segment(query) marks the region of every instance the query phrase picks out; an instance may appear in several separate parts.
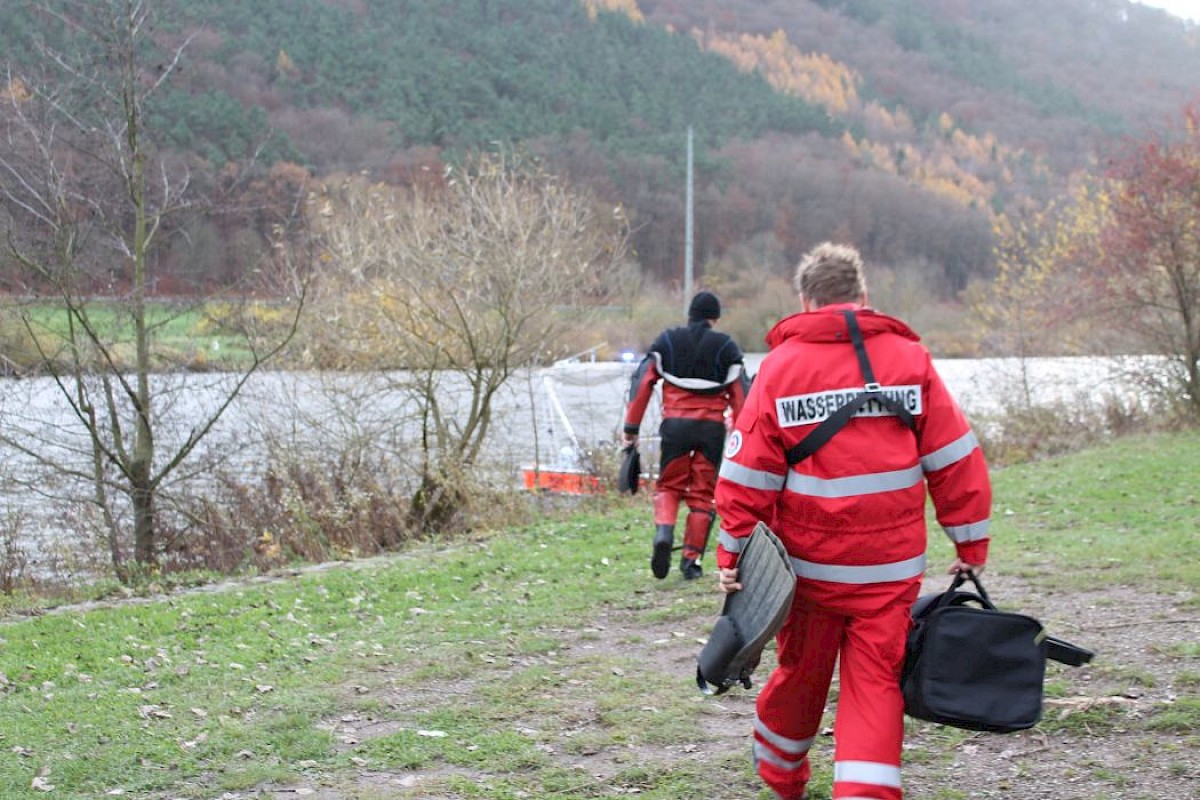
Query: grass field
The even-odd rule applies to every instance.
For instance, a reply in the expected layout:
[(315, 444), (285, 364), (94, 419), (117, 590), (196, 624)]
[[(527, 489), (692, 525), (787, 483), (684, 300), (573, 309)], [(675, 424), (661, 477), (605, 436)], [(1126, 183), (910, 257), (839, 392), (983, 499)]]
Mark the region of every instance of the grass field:
[[(711, 581), (652, 580), (646, 566), (650, 508), (646, 496), (600, 500), (569, 518), (442, 543), (427, 543), (395, 556), (141, 601), (61, 609), (30, 618), (8, 618), (0, 631), (0, 798), (248, 798), (252, 797), (383, 798), (681, 798), (766, 797), (750, 772), (744, 746), (724, 750), (725, 738), (747, 727), (744, 700), (703, 697), (690, 682), (696, 653), (720, 605)], [(1200, 434), (1123, 439), (1110, 447), (997, 471), (992, 574), (1033, 588), (1101, 596), (1107, 590), (1162, 593), (1195, 617), (1200, 614), (1200, 480)], [(1184, 637), (1165, 652), (1183, 695), (1171, 708), (1140, 718), (1135, 733), (1175, 741), (1180, 782), (1200, 759), (1200, 705), (1193, 702), (1200, 673), (1200, 649)], [(907, 756), (917, 768), (963, 752), (964, 736), (931, 730)], [(1078, 735), (1070, 724), (1106, 726), (1112, 717), (1048, 721), (1045, 736)], [(951, 552), (940, 531), (931, 532), (931, 564), (949, 563)], [(921, 797), (980, 797), (949, 783)], [(1108, 797), (1113, 784), (1097, 769), (1092, 779), (1105, 791), (1057, 797)], [(813, 798), (828, 797), (827, 759), (817, 776), (826, 782)], [(1145, 797), (1126, 785), (1122, 797)]]
[[(145, 320), (151, 344), (154, 369), (198, 368), (235, 369), (246, 362), (249, 354), (246, 340), (229, 323), (245, 313), (253, 318), (276, 314), (275, 309), (253, 305), (243, 307), (217, 302), (191, 303), (156, 300), (148, 305)], [(49, 303), (8, 300), (0, 302), (0, 342), (10, 363), (25, 369), (38, 368), (42, 352), (56, 359), (64, 359), (71, 334), (71, 322), (63, 307)], [(85, 305), (87, 319), (101, 341), (125, 369), (131, 365), (134, 357), (134, 325), (128, 306), (117, 301), (95, 300)], [(76, 327), (75, 340), (85, 341)]]

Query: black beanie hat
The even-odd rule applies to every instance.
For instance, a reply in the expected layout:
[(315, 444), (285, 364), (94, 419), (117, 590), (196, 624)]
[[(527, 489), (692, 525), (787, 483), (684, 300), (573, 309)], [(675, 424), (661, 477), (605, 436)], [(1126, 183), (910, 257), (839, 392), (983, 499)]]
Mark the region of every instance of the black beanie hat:
[(703, 291), (696, 294), (691, 301), (688, 313), (689, 321), (700, 320), (712, 320), (719, 319), (721, 314), (720, 302), (716, 295), (710, 292)]

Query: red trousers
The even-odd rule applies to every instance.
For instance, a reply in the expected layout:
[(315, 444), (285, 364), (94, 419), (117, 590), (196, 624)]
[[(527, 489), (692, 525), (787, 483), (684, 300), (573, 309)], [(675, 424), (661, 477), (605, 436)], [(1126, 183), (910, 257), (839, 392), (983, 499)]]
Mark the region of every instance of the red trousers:
[(879, 798), (883, 800), (901, 800), (900, 764), (903, 733), (903, 703), (899, 682), (912, 605), (920, 589), (920, 580), (852, 587), (799, 579), (792, 610), (777, 639), (779, 664), (757, 698), (754, 751), (759, 774), (782, 800), (800, 799), (812, 774), (807, 755), (818, 734), (836, 662), (839, 666), (839, 686), (834, 732), (835, 741), (833, 798)]
[(654, 501), (655, 525), (676, 525), (680, 502), (685, 503), (689, 511), (684, 530), (683, 554), (684, 558), (699, 559), (704, 553), (715, 514), (714, 495), (717, 478), (717, 467), (699, 449), (674, 457), (664, 465), (656, 482)]

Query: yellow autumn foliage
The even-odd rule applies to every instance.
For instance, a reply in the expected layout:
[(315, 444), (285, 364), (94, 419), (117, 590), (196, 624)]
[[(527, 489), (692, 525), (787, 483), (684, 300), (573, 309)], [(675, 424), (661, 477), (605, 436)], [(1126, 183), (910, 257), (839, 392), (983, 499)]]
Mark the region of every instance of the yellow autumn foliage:
[(1021, 151), (1003, 147), (991, 133), (977, 136), (962, 130), (949, 112), (941, 113), (935, 123), (941, 135), (935, 150), (923, 154), (907, 143), (916, 134), (912, 119), (902, 111), (893, 112), (874, 102), (864, 102), (856, 91), (862, 77), (854, 70), (822, 53), (803, 53), (790, 43), (784, 31), (777, 30), (769, 36), (745, 34), (734, 36), (693, 29), (692, 36), (702, 48), (721, 55), (743, 72), (757, 72), (778, 90), (825, 109), (833, 117), (860, 123), (869, 137), (856, 138), (847, 133), (842, 136), (842, 144), (858, 163), (903, 177), (960, 204), (989, 209), (1000, 184), (1012, 181), (1013, 165), (1026, 156)]
[(636, 0), (582, 0), (584, 6), (590, 19), (594, 20), (599, 10), (603, 10), (616, 13), (623, 13), (635, 22), (644, 22), (644, 17), (637, 4)]

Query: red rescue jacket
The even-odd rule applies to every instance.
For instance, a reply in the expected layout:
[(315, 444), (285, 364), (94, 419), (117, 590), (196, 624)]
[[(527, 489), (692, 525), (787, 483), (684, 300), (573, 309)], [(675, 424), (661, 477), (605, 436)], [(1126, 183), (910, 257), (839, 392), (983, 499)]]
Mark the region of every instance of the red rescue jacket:
[[(948, 392), (918, 336), (900, 320), (854, 305), (837, 305), (791, 316), (779, 322), (766, 337), (769, 349), (726, 447), (716, 493), (717, 510), (722, 522), (716, 561), (720, 568), (734, 567), (743, 542), (759, 519), (770, 525), (787, 547), (799, 577), (840, 587), (921, 579), (927, 543), (925, 503), (927, 489), (939, 521), (965, 562), (983, 564), (988, 553), (991, 488), (986, 462), (965, 416)], [(914, 415), (915, 433), (879, 403), (868, 404), (812, 456), (789, 468), (784, 455), (833, 410), (863, 389), (864, 379), (841, 311), (854, 308), (877, 382)]]

